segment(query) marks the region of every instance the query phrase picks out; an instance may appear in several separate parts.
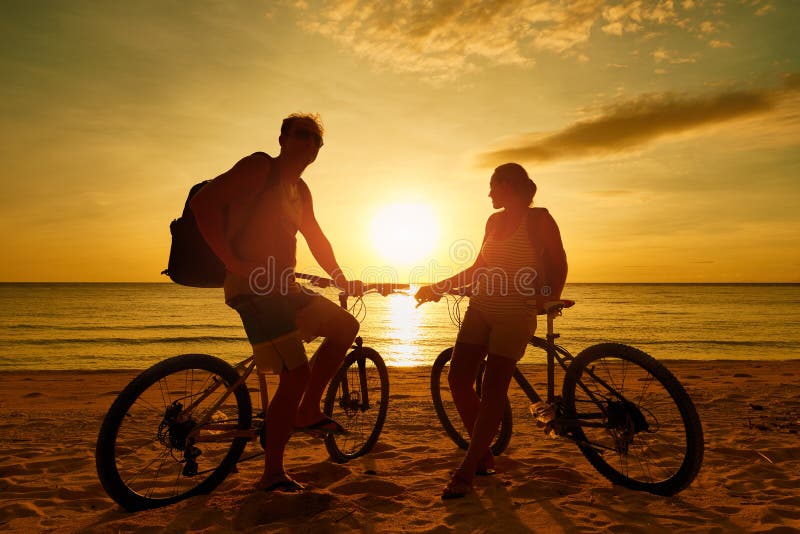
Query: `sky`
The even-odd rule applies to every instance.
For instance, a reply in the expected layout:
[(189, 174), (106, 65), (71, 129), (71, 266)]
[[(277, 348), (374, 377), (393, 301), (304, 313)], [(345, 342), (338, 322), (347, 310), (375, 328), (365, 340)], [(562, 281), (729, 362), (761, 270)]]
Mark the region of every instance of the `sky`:
[[(481, 241), (487, 217), (493, 212), (487, 188), (493, 167), (512, 160), (523, 165), (539, 187), (533, 205), (547, 208), (559, 224), (569, 261), (569, 282), (800, 282), (800, 47), (797, 43), (800, 3), (795, 0), (511, 1), (185, 1), (9, 1), (0, 20), (0, 159), (0, 242), (4, 251), (0, 281), (162, 281), (170, 244), (169, 222), (180, 214), (190, 185), (222, 173), (242, 157), (259, 149), (277, 155), (280, 120), (292, 112), (319, 112), (325, 127), (325, 143), (316, 162), (303, 173), (313, 193), (315, 213), (342, 266), (361, 279), (392, 271), (400, 280), (441, 278), (470, 264)], [(320, 272), (300, 238), (298, 270)], [(405, 232), (419, 247), (386, 246)]]

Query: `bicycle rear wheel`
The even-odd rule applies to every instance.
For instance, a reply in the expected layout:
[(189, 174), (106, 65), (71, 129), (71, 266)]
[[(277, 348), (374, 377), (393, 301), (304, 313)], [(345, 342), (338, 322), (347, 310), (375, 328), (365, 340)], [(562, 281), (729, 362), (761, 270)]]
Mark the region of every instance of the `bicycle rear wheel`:
[(589, 461), (601, 474), (616, 484), (661, 495), (672, 495), (687, 487), (697, 475), (703, 459), (703, 432), (697, 412), (689, 396), (679, 382), (664, 366), (642, 351), (626, 345), (608, 343), (589, 347), (578, 355), (568, 369), (563, 387), (564, 413), (566, 435), (572, 438)]
[(382, 430), (388, 412), (389, 392), (389, 381), (387, 368), (379, 353), (368, 347), (356, 347), (346, 358), (328, 388), (323, 408), (324, 413), (341, 424), (348, 433), (340, 435), (327, 435), (324, 440), (326, 448), (333, 460), (342, 463), (366, 454), (374, 447)]
[[(449, 363), (452, 357), (453, 347), (443, 350), (434, 362), (431, 373), (431, 395), (436, 413), (445, 431), (457, 446), (465, 450), (469, 447), (469, 433), (463, 424), (451, 395), (447, 378), (449, 370)], [(490, 447), (494, 456), (498, 456), (506, 449), (511, 439), (512, 427), (512, 413), (510, 403), (507, 399), (501, 422), (495, 438)], [(485, 361), (479, 369), (476, 381), (476, 391), (480, 397), (482, 379), (485, 369)]]
[[(249, 394), (244, 383), (226, 397), (227, 387), (239, 380), (239, 375), (229, 364), (213, 356), (192, 354), (177, 356), (161, 362), (143, 372), (120, 393), (103, 420), (96, 446), (96, 467), (101, 484), (110, 497), (128, 511), (136, 511), (168, 505), (188, 497), (209, 492), (221, 483), (235, 465), (248, 441), (246, 437), (225, 437), (232, 431), (250, 429), (252, 413)], [(209, 424), (217, 425), (215, 429), (208, 428)]]

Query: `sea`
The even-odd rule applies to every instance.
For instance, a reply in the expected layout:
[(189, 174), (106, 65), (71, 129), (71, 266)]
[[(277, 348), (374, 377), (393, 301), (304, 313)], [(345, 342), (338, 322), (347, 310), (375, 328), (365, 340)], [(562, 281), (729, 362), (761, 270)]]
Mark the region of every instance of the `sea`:
[[(237, 313), (224, 304), (221, 290), (188, 288), (166, 283), (0, 283), (0, 370), (90, 370), (143, 369), (166, 358), (185, 353), (213, 354), (233, 364), (251, 354)], [(779, 360), (800, 358), (800, 284), (568, 284), (562, 296), (577, 302), (555, 321), (560, 344), (575, 355), (592, 344), (611, 341), (631, 344), (661, 360)], [(450, 299), (417, 307), (411, 293), (386, 295), (366, 295), (353, 311), (361, 321), (361, 335), (365, 344), (381, 353), (388, 366), (430, 366), (439, 352), (453, 344), (457, 330), (454, 322), (468, 304)], [(544, 359), (537, 350), (529, 348), (523, 360), (533, 363)], [(336, 292), (327, 288), (318, 292), (336, 301)], [(320, 343), (317, 339), (306, 346), (310, 355)], [(544, 320), (540, 320), (538, 334), (545, 330)]]

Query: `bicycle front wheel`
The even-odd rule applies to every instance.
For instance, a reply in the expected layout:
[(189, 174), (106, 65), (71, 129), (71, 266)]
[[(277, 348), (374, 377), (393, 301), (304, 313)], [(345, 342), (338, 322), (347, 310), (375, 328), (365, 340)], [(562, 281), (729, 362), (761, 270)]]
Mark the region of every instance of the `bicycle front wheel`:
[(616, 484), (661, 495), (672, 495), (687, 487), (697, 475), (703, 459), (703, 433), (698, 414), (689, 396), (679, 382), (664, 366), (642, 351), (626, 345), (607, 343), (589, 347), (578, 355), (568, 369), (563, 387), (565, 434), (572, 438), (589, 461), (601, 474)]
[(239, 379), (239, 375), (229, 364), (213, 356), (191, 354), (177, 356), (161, 362), (143, 372), (124, 389), (113, 403), (102, 424), (96, 446), (96, 467), (101, 484), (110, 497), (128, 511), (137, 511), (171, 504), (191, 496), (210, 492), (221, 483), (235, 465), (249, 438), (235, 436), (250, 428), (252, 415), (249, 393), (243, 383), (229, 395), (227, 389)]
[(388, 412), (389, 392), (389, 381), (387, 368), (379, 353), (368, 347), (357, 347), (346, 358), (328, 388), (323, 409), (324, 413), (341, 424), (348, 433), (340, 435), (326, 435), (325, 446), (332, 459), (341, 463), (366, 454), (374, 447), (382, 430)]
[[(455, 444), (466, 451), (469, 444), (469, 433), (462, 422), (451, 394), (447, 377), (449, 370), (449, 364), (452, 357), (453, 348), (451, 347), (441, 352), (433, 364), (431, 375), (431, 395), (436, 413), (445, 431)], [(495, 438), (490, 447), (494, 456), (500, 455), (507, 447), (511, 439), (512, 427), (512, 413), (510, 403), (507, 398), (502, 419)], [(476, 391), (480, 397), (482, 380), (485, 370), (485, 362), (482, 362), (476, 380)]]

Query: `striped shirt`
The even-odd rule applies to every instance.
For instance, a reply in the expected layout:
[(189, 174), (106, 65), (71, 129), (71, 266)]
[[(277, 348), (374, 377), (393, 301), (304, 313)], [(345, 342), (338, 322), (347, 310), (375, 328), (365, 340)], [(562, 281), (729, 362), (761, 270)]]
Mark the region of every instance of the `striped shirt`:
[(487, 237), (481, 249), (481, 254), (486, 264), (475, 275), (476, 283), (469, 303), (482, 312), (496, 316), (523, 314), (536, 315), (536, 289), (534, 283), (538, 276), (538, 252), (532, 245), (528, 228), (528, 218), (531, 214), (529, 209), (513, 233), (504, 239), (498, 239), (492, 231)]

